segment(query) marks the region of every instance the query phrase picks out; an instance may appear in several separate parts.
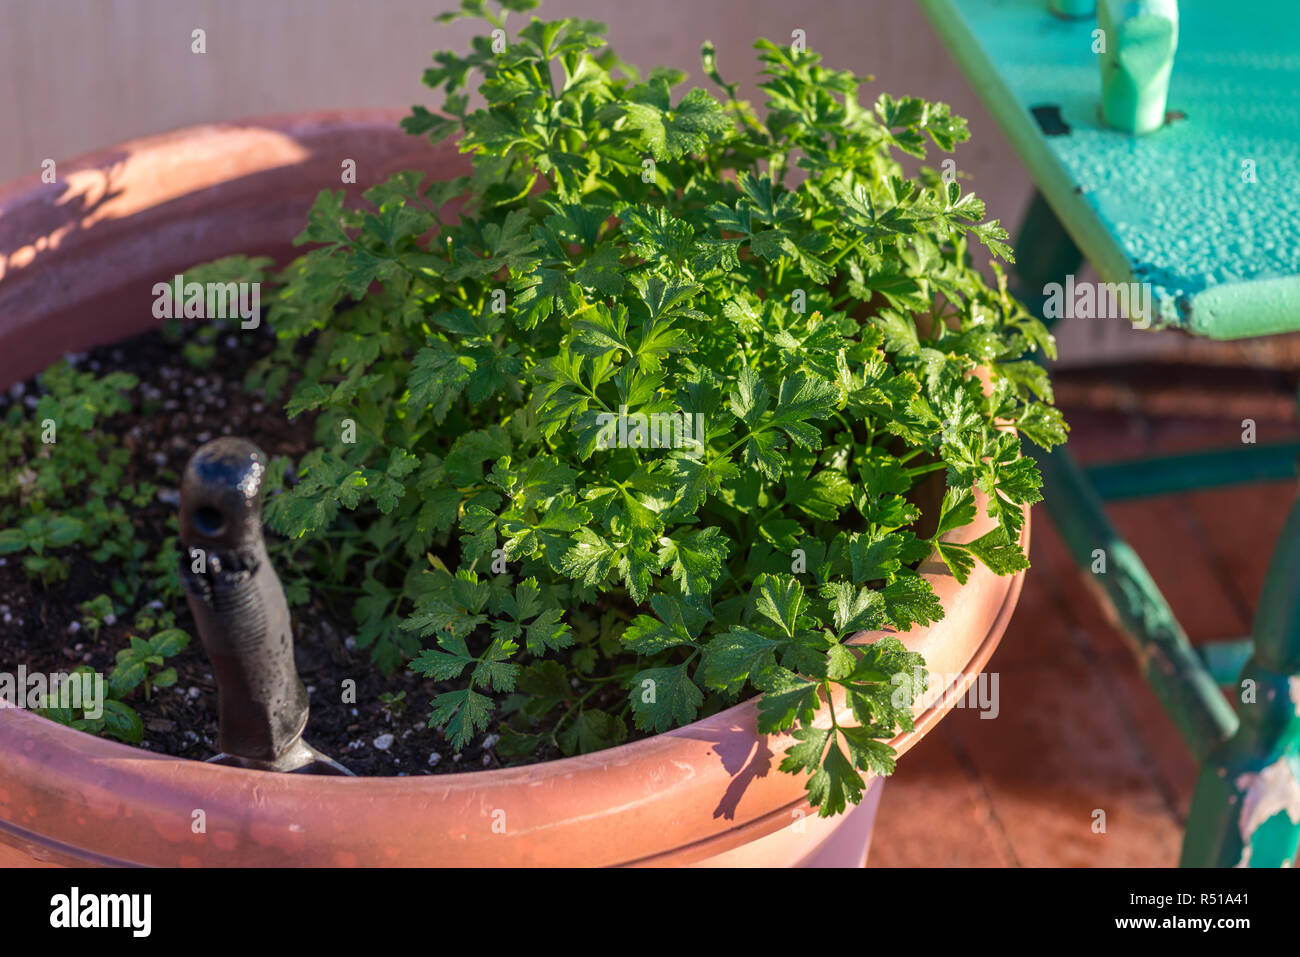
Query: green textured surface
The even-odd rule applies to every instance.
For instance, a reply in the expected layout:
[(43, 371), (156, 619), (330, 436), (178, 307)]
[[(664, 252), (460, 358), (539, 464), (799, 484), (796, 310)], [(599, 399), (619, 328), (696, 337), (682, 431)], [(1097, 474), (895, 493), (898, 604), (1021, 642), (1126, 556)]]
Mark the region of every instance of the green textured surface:
[[(1239, 338), (1300, 329), (1300, 4), (1292, 0), (1234, 0), (1227, 9), (1219, 0), (1180, 0), (1179, 48), (1170, 85), (1168, 109), (1186, 114), (1157, 132), (1137, 137), (1105, 128), (1099, 119), (1100, 73), (1091, 45), (1095, 21), (1062, 19), (1049, 13), (1042, 0), (917, 0), (1003, 130), (1063, 224), (1106, 282), (1151, 282), (1155, 304), (1154, 325), (1172, 325), (1214, 338)], [(1070, 133), (1046, 137), (1030, 111), (1036, 106), (1056, 106)], [(1244, 160), (1253, 160), (1257, 183), (1242, 182)]]
[(1096, 12), (1097, 0), (1047, 0), (1047, 5), (1053, 13), (1067, 17), (1081, 17), (1092, 16)]

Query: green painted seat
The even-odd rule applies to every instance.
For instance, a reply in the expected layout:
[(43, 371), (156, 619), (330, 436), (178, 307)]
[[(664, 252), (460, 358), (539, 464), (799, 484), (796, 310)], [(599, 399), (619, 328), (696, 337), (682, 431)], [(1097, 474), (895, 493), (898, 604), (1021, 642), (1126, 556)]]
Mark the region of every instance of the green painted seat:
[(1300, 330), (1300, 7), (1292, 0), (1180, 0), (1179, 36), (1167, 104), (1170, 117), (1163, 128), (1141, 137), (1109, 129), (1100, 120), (1101, 78), (1093, 41), (1097, 18), (1066, 20), (1048, 13), (1046, 0), (919, 0), (936, 30), (1004, 131), (1063, 226), (1107, 283), (1151, 283), (1155, 326), (1176, 326), (1197, 335), (1229, 339)]

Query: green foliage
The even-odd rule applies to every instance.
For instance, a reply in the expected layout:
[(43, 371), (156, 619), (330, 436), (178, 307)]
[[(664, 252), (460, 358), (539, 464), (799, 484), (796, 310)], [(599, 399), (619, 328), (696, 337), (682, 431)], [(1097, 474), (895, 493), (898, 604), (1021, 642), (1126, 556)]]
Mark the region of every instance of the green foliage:
[[(318, 447), (297, 465), (301, 482), (272, 501), (268, 514), (318, 589), (353, 595), (360, 642), (383, 668), (408, 667), (454, 688), (434, 697), (430, 718), (459, 749), (501, 717), (501, 753), (585, 752), (685, 723), (758, 690), (764, 731), (794, 730), (782, 769), (807, 773), (810, 799), (829, 815), (860, 799), (863, 772), (888, 773), (895, 730), (910, 728), (915, 656), (893, 638), (851, 648), (856, 633), (935, 622), (944, 611), (916, 567), (946, 534), (975, 520), (977, 488), (997, 529), (968, 544), (941, 544), (940, 555), (962, 582), (979, 561), (1000, 575), (1026, 567), (1019, 541), (1024, 507), (1038, 500), (1039, 475), (1003, 422), (1046, 447), (1064, 440), (1066, 429), (1031, 353), (1053, 353), (1051, 336), (1009, 296), (1000, 269), (991, 288), (972, 262), (977, 246), (1009, 259), (1006, 235), (977, 198), (929, 171), (907, 178), (897, 156), (952, 149), (968, 132), (946, 106), (911, 98), (858, 101), (862, 77), (824, 67), (816, 54), (758, 42), (766, 116), (737, 99), (706, 46), (703, 66), (725, 95), (677, 91), (682, 75), (658, 68), (643, 82), (604, 47), (602, 24), (568, 18), (506, 31), (507, 14), (534, 5), (466, 0), (457, 15), (481, 16), (505, 35), (476, 37), (468, 54), (437, 53), (424, 81), (447, 94), (441, 114), (417, 106), (403, 126), (436, 141), (454, 135), (473, 163), (469, 175), (440, 183), (402, 172), (365, 192), (366, 208), (352, 209), (341, 190), (321, 193), (297, 242), (311, 249), (280, 273), (269, 319), (281, 345), (249, 381), (273, 393), (302, 372), (286, 398), (288, 414), (316, 413)], [(938, 514), (923, 514), (915, 489), (940, 470), (948, 491)], [(857, 722), (842, 725), (827, 705), (833, 691)]]
[[(166, 665), (166, 659), (174, 656), (187, 647), (191, 639), (185, 631), (174, 626), (174, 619), (169, 611), (156, 615), (144, 610), (134, 620), (132, 634), (128, 635), (128, 646), (117, 653), (116, 662), (103, 689), (102, 714), (92, 717), (83, 703), (80, 707), (47, 707), (39, 710), (42, 715), (79, 730), (110, 736), (129, 744), (139, 744), (143, 738), (144, 724), (137, 711), (124, 700), (142, 686), (145, 699), (150, 700), (152, 689), (174, 686), (177, 680), (176, 668)], [(106, 596), (102, 595), (82, 606), (83, 614), (90, 618), (104, 611)], [(88, 665), (78, 665), (70, 674), (93, 676), (95, 671)], [(150, 637), (137, 636), (136, 632), (146, 634), (154, 632)]]
[(153, 552), (134, 527), (130, 513), (154, 500), (158, 487), (147, 481), (126, 481), (133, 472), (130, 450), (118, 440), (114, 418), (134, 408), (129, 393), (138, 385), (134, 376), (119, 371), (101, 375), (76, 369), (62, 359), (46, 369), (39, 378), (42, 393), (33, 410), (15, 401), (6, 412), (0, 434), (0, 555), (18, 554), (28, 576), (48, 586), (69, 576), (68, 557), (76, 550), (94, 562), (113, 566), (112, 595), (97, 596), (83, 624), (97, 636), (100, 623), (117, 608), (129, 608), (148, 599), (177, 600), (182, 595), (175, 569), (174, 538), (168, 539), (163, 549)]
[[(6, 411), (0, 445), (0, 555), (19, 554), (26, 574), (46, 587), (67, 577), (72, 552), (113, 568), (112, 594), (101, 594), (80, 604), (80, 623), (94, 642), (123, 610), (150, 600), (174, 603), (182, 595), (176, 573), (175, 536), (166, 539), (162, 548), (154, 552), (132, 523), (130, 513), (153, 500), (158, 488), (149, 482), (128, 482), (132, 455), (113, 430), (115, 417), (133, 408), (128, 394), (138, 383), (129, 373), (112, 372), (99, 376), (59, 360), (40, 375), (41, 395), (33, 410), (16, 402)], [(47, 707), (41, 713), (76, 728), (137, 744), (143, 737), (143, 723), (134, 709), (122, 699), (142, 685), (147, 699), (154, 688), (171, 686), (177, 674), (163, 662), (189, 643), (188, 635), (173, 626), (171, 612), (143, 612), (135, 618), (134, 632), (147, 633), (162, 628), (149, 639), (131, 636), (109, 677), (102, 715), (88, 718), (84, 708)], [(77, 666), (73, 674), (94, 674), (88, 666)]]
[(84, 602), (79, 606), (82, 616), (80, 624), (90, 632), (93, 640), (97, 640), (100, 628), (106, 624), (112, 624), (115, 619), (115, 608), (110, 597), (105, 594), (101, 594), (92, 599)]
[[(87, 707), (86, 695), (97, 693), (90, 690), (96, 680), (96, 673), (91, 666), (82, 664), (72, 668), (70, 674), (74, 680), (81, 683), (82, 703), (78, 706), (55, 704), (37, 710), (41, 715), (73, 728), (90, 733), (110, 736), (129, 744), (139, 744), (143, 737), (144, 725), (137, 712), (130, 706), (114, 698), (99, 678), (99, 688), (106, 693), (98, 702), (99, 707)], [(98, 715), (90, 716), (98, 710)]]
[(176, 683), (177, 675), (174, 668), (165, 666), (165, 659), (178, 653), (189, 645), (189, 635), (179, 628), (169, 627), (147, 639), (129, 635), (129, 646), (117, 652), (116, 663), (109, 677), (110, 688), (117, 697), (124, 696), (139, 686), (143, 686), (145, 699), (149, 701), (153, 687), (163, 688), (170, 687)]
[(47, 585), (68, 577), (67, 550), (80, 545), (95, 561), (115, 563), (128, 575), (138, 570), (145, 557), (146, 547), (136, 539), (127, 510), (151, 499), (156, 489), (150, 484), (125, 482), (130, 453), (102, 430), (105, 422), (131, 405), (123, 393), (136, 385), (135, 377), (117, 371), (97, 378), (93, 373), (77, 371), (62, 360), (49, 367), (40, 378), (45, 391), (29, 416), (21, 403), (10, 405), (0, 435), (0, 555), (19, 554), (26, 573)]
[(404, 714), (407, 709), (406, 692), (402, 691), (396, 693), (388, 692), (382, 693), (378, 696), (381, 708), (388, 723), (391, 723)]

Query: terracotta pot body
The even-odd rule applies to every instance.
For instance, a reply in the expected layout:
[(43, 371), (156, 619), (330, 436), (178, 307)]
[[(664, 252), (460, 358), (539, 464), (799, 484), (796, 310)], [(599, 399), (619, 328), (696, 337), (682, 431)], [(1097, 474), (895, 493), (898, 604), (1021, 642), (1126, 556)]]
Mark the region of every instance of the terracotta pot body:
[[(289, 865), (862, 865), (882, 784), (875, 779), (859, 808), (839, 818), (820, 819), (804, 800), (804, 779), (776, 770), (790, 737), (756, 734), (756, 704), (751, 700), (678, 730), (597, 753), (525, 767), (420, 777), (351, 779), (268, 774), (171, 758), (74, 731), (23, 710), (0, 709), (0, 864)], [(200, 261), (239, 252), (287, 258), (318, 190), (343, 187), (351, 198), (398, 169), (423, 169), (442, 179), (465, 171), (468, 162), (449, 144), (437, 149), (397, 129), (398, 112), (294, 114), (188, 130), (133, 142), (59, 166), (59, 183), (42, 185), (37, 175), (0, 188), (0, 387), (30, 375), (65, 353), (129, 337), (154, 325), (151, 286)], [(1023, 576), (999, 578), (980, 565), (962, 588), (935, 556), (923, 567), (945, 608), (944, 620), (902, 636), (936, 674), (956, 675), (943, 702), (918, 708), (916, 729), (893, 742), (904, 753), (935, 725), (988, 661), (1015, 607)], [(340, 183), (343, 160), (356, 160), (357, 185)], [(991, 527), (983, 518), (957, 535), (968, 541)]]

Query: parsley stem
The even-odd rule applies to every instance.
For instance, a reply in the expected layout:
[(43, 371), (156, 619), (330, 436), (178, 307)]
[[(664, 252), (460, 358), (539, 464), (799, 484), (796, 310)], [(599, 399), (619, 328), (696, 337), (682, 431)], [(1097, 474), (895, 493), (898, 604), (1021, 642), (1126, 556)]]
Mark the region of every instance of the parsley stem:
[(526, 184), (520, 192), (513, 197), (503, 201), (501, 205), (518, 202), (522, 200), (529, 195), (538, 177), (538, 173), (534, 171), (529, 178)]
[(935, 471), (947, 467), (947, 462), (941, 460), (930, 464), (905, 470), (904, 474), (909, 477), (913, 477)]
[(594, 389), (579, 381), (577, 384), (585, 391), (608, 412), (612, 413), (612, 411), (608, 405), (597, 394)]
[(834, 257), (827, 261), (827, 266), (834, 266), (843, 256), (852, 251), (866, 238), (867, 233), (860, 233), (857, 238), (840, 250)]
[(755, 521), (754, 525), (755, 529), (761, 526), (768, 518), (782, 509), (786, 504), (784, 499), (766, 511)]
[(706, 469), (711, 470), (714, 465), (727, 456), (741, 445), (748, 441), (755, 436), (767, 430), (770, 426), (770, 424), (750, 431), (744, 436), (711, 460)]
[(604, 677), (583, 679), (593, 686), (571, 703), (565, 712), (558, 720), (552, 729), (550, 736), (553, 744), (558, 747), (557, 735), (560, 729), (574, 711), (581, 708), (588, 698), (601, 689), (603, 685), (622, 676), (618, 675), (610, 675)]

